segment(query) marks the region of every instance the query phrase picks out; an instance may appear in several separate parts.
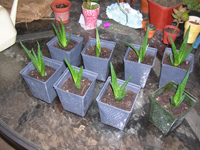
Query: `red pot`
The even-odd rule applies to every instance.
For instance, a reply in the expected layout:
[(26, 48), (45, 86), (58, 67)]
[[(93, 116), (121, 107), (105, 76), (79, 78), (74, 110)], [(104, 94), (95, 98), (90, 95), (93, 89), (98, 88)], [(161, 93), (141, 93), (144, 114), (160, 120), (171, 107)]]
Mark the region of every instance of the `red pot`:
[[(67, 0), (57, 0), (51, 3), (51, 8), (53, 9), (56, 21), (56, 22), (60, 23), (60, 18), (62, 19), (63, 23), (67, 23), (69, 20), (69, 16), (70, 12), (71, 2)], [(68, 7), (62, 8), (55, 8), (57, 7), (55, 6), (60, 4), (64, 4)]]
[(156, 3), (151, 0), (147, 0), (149, 1), (149, 13), (150, 23), (155, 25), (158, 31), (159, 30), (163, 31), (164, 26), (172, 24), (173, 20), (173, 17), (171, 15), (173, 12), (173, 8), (178, 8), (178, 6), (182, 5), (182, 3), (175, 6), (169, 7), (164, 7)]
[[(164, 27), (163, 32), (163, 43), (166, 44), (170, 44), (171, 46), (171, 42), (169, 36), (169, 32), (166, 32), (165, 29), (169, 27), (170, 28), (176, 29), (175, 28), (175, 26), (169, 25), (168, 25)], [(180, 29), (177, 28), (176, 30), (179, 32), (176, 34), (170, 34), (172, 38), (173, 41), (175, 41), (180, 32)]]

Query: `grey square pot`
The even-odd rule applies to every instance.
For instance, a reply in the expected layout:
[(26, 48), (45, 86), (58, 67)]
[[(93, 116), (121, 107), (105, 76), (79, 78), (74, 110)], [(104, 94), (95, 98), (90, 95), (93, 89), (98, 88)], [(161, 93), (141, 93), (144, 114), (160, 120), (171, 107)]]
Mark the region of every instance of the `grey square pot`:
[[(109, 85), (110, 85), (111, 77), (108, 77), (108, 78), (98, 96), (96, 99), (96, 100), (98, 104), (100, 114), (101, 122), (108, 125), (112, 126), (121, 130), (123, 130), (128, 122), (133, 110), (138, 95), (141, 87), (140, 86), (129, 82), (126, 86), (126, 89), (130, 90), (135, 93), (137, 93), (137, 94), (131, 109), (130, 111), (123, 110), (119, 108), (115, 107), (112, 106), (105, 103), (101, 102), (101, 100), (105, 93)], [(117, 80), (118, 84), (123, 84), (125, 81), (118, 79)]]
[[(144, 64), (131, 61), (127, 60), (127, 58), (130, 50), (131, 52), (132, 48), (128, 47), (127, 51), (124, 58), (124, 64), (125, 76), (125, 80), (127, 80), (131, 75), (132, 77), (130, 81), (131, 82), (141, 86), (143, 88), (145, 87), (148, 77), (152, 67), (154, 66), (156, 56), (157, 52), (157, 50), (156, 48), (148, 47), (146, 51), (146, 54), (149, 54), (154, 56), (153, 64), (151, 66), (149, 65)], [(135, 47), (138, 51), (140, 49), (141, 45), (139, 45), (131, 43), (131, 45)]]
[[(170, 81), (174, 81), (175, 83), (179, 84), (180, 81), (181, 83), (184, 78), (187, 72), (188, 71), (177, 67), (171, 66), (163, 63), (165, 55), (168, 54), (168, 55), (172, 53), (172, 52), (171, 48), (166, 48), (162, 59), (162, 67), (160, 76), (159, 87), (163, 86), (164, 85)], [(194, 60), (194, 55), (190, 53), (186, 59), (184, 60), (189, 61), (190, 65), (190, 74), (193, 70)]]
[(188, 103), (191, 107), (184, 113), (178, 118), (177, 118), (164, 107), (157, 101), (155, 100), (157, 96), (158, 96), (168, 90), (171, 90), (176, 91), (177, 87), (177, 85), (175, 82), (171, 81), (166, 84), (158, 89), (150, 96), (151, 100), (151, 104), (149, 121), (155, 125), (164, 135), (166, 135), (172, 131), (179, 125), (181, 124), (187, 114), (197, 102), (197, 99), (191, 95), (191, 94), (186, 91), (184, 91), (185, 96), (184, 101), (188, 102)]
[(61, 76), (64, 64), (62, 62), (58, 61), (46, 57), (42, 57), (44, 58), (45, 65), (49, 66), (55, 69), (57, 69), (56, 70), (52, 76), (45, 82), (43, 82), (32, 77), (28, 76), (28, 74), (30, 71), (35, 69), (35, 68), (31, 61), (27, 66), (20, 71), (20, 73), (23, 77), (30, 90), (34, 97), (38, 98), (48, 103), (51, 103), (57, 95), (57, 94), (54, 88), (53, 89), (53, 85), (57, 80), (60, 76)]
[[(83, 69), (83, 73), (82, 76), (88, 78), (88, 80), (92, 81), (91, 85), (90, 86), (86, 92), (84, 96), (80, 96), (63, 90), (61, 88), (63, 84), (71, 75), (70, 71), (67, 68), (65, 71), (54, 85), (54, 87), (56, 90), (63, 107), (63, 109), (81, 116), (84, 117), (89, 107), (92, 103), (93, 99), (93, 93), (95, 86), (97, 75), (96, 73)], [(79, 68), (77, 68), (78, 70), (79, 72)], [(74, 66), (73, 67), (74, 69)]]
[(85, 54), (88, 48), (95, 45), (96, 43), (96, 39), (94, 38), (90, 38), (87, 43), (82, 52), (81, 52), (83, 59), (83, 61), (85, 69), (92, 71), (97, 73), (98, 75), (97, 79), (103, 81), (105, 81), (106, 80), (109, 73), (110, 67), (110, 63), (112, 59), (114, 47), (115, 47), (116, 43), (111, 41), (101, 40), (100, 39), (101, 47), (107, 48), (111, 50), (111, 53), (109, 59), (100, 58), (88, 55)]
[[(64, 58), (66, 57), (70, 64), (76, 66), (80, 65), (81, 57), (81, 52), (82, 48), (83, 38), (72, 34), (71, 35), (70, 41), (71, 40), (78, 42), (78, 43), (74, 48), (69, 51), (65, 51), (61, 49), (54, 47), (54, 46), (58, 41), (57, 35), (56, 37), (55, 37), (47, 43), (46, 44), (49, 50), (50, 54), (52, 58), (53, 59), (63, 62), (64, 62)], [(70, 33), (66, 33), (66, 37), (68, 38), (69, 34)]]

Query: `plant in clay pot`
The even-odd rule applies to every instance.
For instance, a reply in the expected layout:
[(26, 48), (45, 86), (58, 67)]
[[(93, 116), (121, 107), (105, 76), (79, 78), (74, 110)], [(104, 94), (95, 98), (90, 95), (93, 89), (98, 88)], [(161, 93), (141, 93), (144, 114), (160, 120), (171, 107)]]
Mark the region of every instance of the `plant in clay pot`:
[(60, 17), (61, 27), (59, 25), (57, 30), (56, 26), (52, 23), (54, 29), (57, 36), (55, 37), (46, 44), (48, 48), (52, 58), (56, 60), (64, 62), (64, 58), (66, 57), (71, 64), (77, 66), (80, 64), (81, 58), (81, 53), (80, 55), (82, 48), (83, 38), (72, 34), (70, 32), (70, 34), (65, 32), (65, 28), (61, 18)]
[(184, 119), (186, 115), (192, 108), (197, 102), (197, 99), (190, 94), (186, 91), (184, 90), (188, 79), (190, 70), (188, 70), (182, 82), (177, 85), (175, 82), (171, 81), (161, 87), (157, 90), (150, 96), (151, 100), (150, 116), (149, 119), (164, 135), (166, 135), (170, 132), (174, 130)]
[(134, 105), (136, 101), (138, 94), (140, 90), (140, 86), (134, 84), (129, 82), (129, 81), (131, 77), (126, 81), (121, 80), (117, 78), (112, 63), (110, 63), (111, 71), (111, 77), (108, 77), (108, 78), (101, 91), (96, 99), (98, 104), (101, 120), (102, 123), (112, 126), (121, 130), (123, 130), (128, 122), (133, 110)]
[(157, 53), (157, 49), (149, 47), (148, 46), (148, 37), (149, 27), (147, 27), (147, 29), (142, 45), (132, 44), (133, 43), (124, 42), (129, 46), (125, 55), (124, 60), (125, 76), (125, 80), (127, 80), (131, 75), (132, 77), (130, 81), (131, 82), (141, 86), (143, 88), (145, 87), (146, 83), (147, 80), (152, 67), (153, 67), (155, 60), (156, 55)]
[(97, 26), (96, 29), (96, 39), (92, 38), (90, 38), (86, 45), (81, 53), (82, 55), (84, 65), (85, 69), (92, 71), (97, 73), (98, 75), (97, 79), (103, 81), (105, 81), (107, 78), (109, 71), (109, 63), (111, 62), (113, 54), (113, 51), (116, 44), (115, 42), (103, 40), (100, 40)]
[[(159, 84), (159, 87), (163, 86), (163, 85), (172, 80), (177, 84), (182, 81), (185, 76), (188, 69), (190, 68), (190, 72), (194, 71), (193, 70), (194, 59), (194, 55), (190, 53), (193, 49), (192, 45), (186, 52), (186, 49), (187, 43), (190, 27), (187, 32), (186, 36), (181, 46), (179, 51), (177, 50), (175, 45), (171, 37), (171, 35), (169, 35), (171, 43), (172, 43), (172, 48), (166, 48), (166, 49), (163, 56), (162, 62), (162, 66)], [(172, 54), (173, 52), (173, 56)]]
[[(152, 38), (156, 31), (156, 26), (154, 24), (151, 24), (147, 25), (149, 28), (148, 38)], [(147, 31), (146, 27), (145, 30), (146, 31)]]
[(51, 103), (57, 95), (55, 89), (54, 91), (53, 85), (60, 76), (62, 73), (63, 63), (60, 62), (52, 59), (46, 58), (48, 57), (43, 57), (42, 53), (40, 50), (40, 46), (38, 42), (37, 41), (38, 47), (38, 51), (36, 56), (36, 54), (32, 48), (32, 53), (23, 45), (21, 41), (20, 42), (21, 45), (28, 55), (30, 57), (31, 61), (24, 69), (20, 71), (21, 76), (22, 75), (26, 82), (30, 90), (34, 97), (38, 98), (48, 103)]
[(142, 23), (142, 28), (146, 28), (145, 27), (148, 21), (148, 17), (144, 17)]
[(55, 88), (57, 92), (62, 105), (64, 109), (68, 111), (76, 114), (83, 117), (86, 113), (93, 100), (93, 93), (96, 81), (97, 74), (93, 72), (83, 69), (82, 65), (80, 68), (71, 65), (65, 57), (65, 59), (68, 67), (54, 85), (54, 89)]

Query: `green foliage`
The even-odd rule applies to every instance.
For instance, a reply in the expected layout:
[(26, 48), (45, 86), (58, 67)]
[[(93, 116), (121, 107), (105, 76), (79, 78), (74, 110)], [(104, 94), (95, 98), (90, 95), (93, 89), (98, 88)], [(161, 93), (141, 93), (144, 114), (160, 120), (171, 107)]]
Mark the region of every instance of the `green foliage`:
[(124, 89), (125, 87), (128, 83), (131, 78), (130, 76), (129, 79), (122, 85), (118, 85), (117, 79), (112, 63), (110, 63), (111, 69), (111, 81), (110, 83), (112, 87), (114, 94), (116, 102), (117, 101), (118, 101), (122, 100), (125, 96), (127, 92), (127, 89)]
[(78, 71), (76, 66), (74, 70), (71, 65), (65, 57), (65, 60), (70, 71), (73, 79), (76, 87), (77, 89), (81, 89), (81, 84), (82, 76), (83, 68), (81, 65), (79, 72)]
[(20, 42), (21, 45), (28, 55), (36, 69), (42, 77), (47, 76), (47, 73), (45, 71), (45, 66), (43, 56), (41, 50), (40, 52), (40, 47), (39, 42), (37, 42), (38, 46), (38, 53), (37, 51), (38, 56), (37, 57), (33, 49), (32, 50), (33, 55), (32, 53), (31, 55), (31, 52), (23, 45), (21, 41)]
[(122, 8), (119, 2), (119, 0), (117, 0), (118, 5), (120, 9), (126, 16), (126, 25), (128, 22), (128, 15)]
[(172, 39), (170, 33), (169, 35), (172, 46), (173, 55), (174, 61), (172, 58), (172, 54), (169, 55), (170, 57), (171, 64), (176, 67), (180, 65), (188, 56), (192, 50), (193, 48), (193, 46), (192, 46), (186, 51), (185, 52), (186, 48), (188, 39), (190, 29), (190, 25), (187, 31), (183, 42), (180, 48), (179, 52), (178, 53), (175, 45)]
[(93, 6), (91, 2), (94, 1), (97, 1), (95, 0), (85, 0), (83, 3), (83, 8), (91, 10), (97, 9), (99, 7), (98, 4), (93, 4)]
[(187, 81), (189, 76), (190, 68), (187, 73), (182, 82), (183, 83), (179, 83), (177, 90), (174, 97), (171, 97), (171, 106), (175, 108), (179, 106), (182, 101), (184, 100), (185, 96), (183, 93), (186, 85), (187, 83)]
[(149, 30), (152, 31), (156, 30), (156, 26), (154, 24), (150, 24), (146, 27), (149, 27)]
[(56, 34), (60, 43), (57, 44), (62, 48), (66, 48), (68, 46), (71, 36), (71, 32), (69, 35), (68, 40), (66, 37), (65, 28), (62, 20), (60, 17), (61, 25), (61, 29), (58, 25), (58, 31), (57, 29), (53, 23), (52, 24)]
[(147, 45), (148, 41), (148, 39), (149, 27), (147, 27), (147, 30), (142, 44), (139, 51), (129, 43), (128, 42), (124, 42), (131, 47), (136, 53), (138, 57), (138, 63), (142, 63), (144, 59), (145, 54), (148, 47), (148, 43)]
[(183, 5), (186, 5), (189, 10), (194, 10), (198, 11), (200, 8), (200, 3), (198, 3), (198, 0), (183, 0)]
[(96, 46), (95, 50), (96, 54), (96, 57), (99, 57), (101, 53), (101, 47), (99, 35), (97, 25), (96, 27)]

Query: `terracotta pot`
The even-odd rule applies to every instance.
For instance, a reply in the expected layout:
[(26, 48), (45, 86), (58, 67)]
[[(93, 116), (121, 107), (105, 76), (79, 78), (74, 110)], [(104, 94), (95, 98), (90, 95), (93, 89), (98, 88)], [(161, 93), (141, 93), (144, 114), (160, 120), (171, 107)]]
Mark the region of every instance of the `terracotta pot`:
[[(166, 32), (165, 29), (169, 27), (170, 28), (176, 29), (175, 28), (175, 26), (171, 25), (166, 25), (163, 30), (163, 43), (166, 44), (170, 44), (171, 46), (171, 42), (169, 36), (169, 32)], [(176, 34), (170, 34), (172, 38), (173, 41), (175, 41), (180, 32), (180, 29), (177, 28), (176, 30), (179, 32)]]
[[(71, 2), (67, 0), (58, 0), (51, 3), (51, 8), (53, 9), (56, 21), (56, 22), (60, 23), (60, 18), (62, 19), (63, 23), (67, 23), (69, 21), (69, 17), (70, 13)], [(60, 4), (64, 4), (68, 7), (62, 8), (55, 8), (57, 7), (55, 6)]]
[(179, 8), (177, 7), (181, 5), (182, 4), (175, 5), (177, 6), (169, 7), (164, 7), (156, 3), (151, 0), (147, 0), (149, 1), (149, 13), (150, 23), (155, 25), (158, 31), (159, 30), (163, 31), (164, 26), (172, 24), (173, 20), (173, 17), (171, 15), (173, 12), (173, 8)]
[[(152, 38), (156, 31), (156, 29), (154, 30), (149, 30), (148, 38)], [(145, 27), (145, 33), (147, 29)]]
[(147, 19), (146, 21), (142, 21), (142, 27), (140, 28), (145, 28), (146, 25), (148, 21)]
[[(128, 4), (132, 7), (135, 1), (136, 0), (119, 0), (120, 4), (121, 2), (130, 3)], [(131, 1), (132, 1), (132, 2), (131, 3)]]
[(142, 12), (147, 13), (149, 13), (149, 4), (147, 0), (141, 0), (141, 6)]

